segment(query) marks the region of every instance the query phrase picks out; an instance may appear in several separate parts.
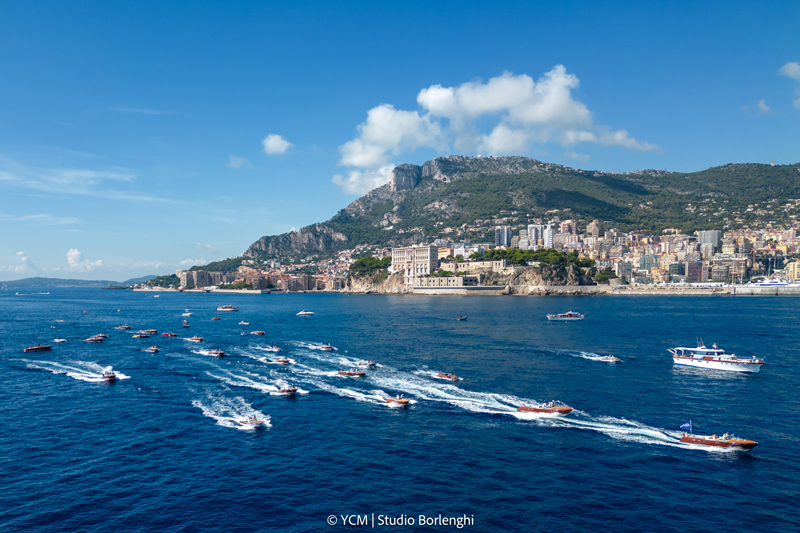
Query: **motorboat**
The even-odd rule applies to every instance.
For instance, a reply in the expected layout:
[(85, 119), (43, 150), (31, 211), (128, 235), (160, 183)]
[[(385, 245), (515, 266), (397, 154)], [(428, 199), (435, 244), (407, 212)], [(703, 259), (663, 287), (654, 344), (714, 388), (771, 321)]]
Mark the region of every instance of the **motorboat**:
[(260, 330), (256, 330), (258, 331), (253, 331), (249, 333), (252, 335), (265, 335), (265, 332)]
[(108, 338), (108, 335), (104, 333), (100, 333), (100, 334), (93, 335), (93, 337), (104, 338), (102, 339)]
[(704, 346), (700, 338), (696, 348), (679, 347), (667, 349), (672, 354), (674, 364), (709, 369), (750, 373), (758, 373), (766, 361), (758, 359), (755, 355), (749, 358), (738, 357), (733, 354), (728, 354), (715, 343), (709, 348)]
[(291, 396), (296, 394), (298, 389), (295, 387), (288, 386), (284, 387), (281, 387), (278, 392), (283, 395)]
[(120, 325), (122, 326), (118, 326), (114, 329), (121, 330), (130, 330), (131, 328), (131, 326), (127, 325)]
[(85, 339), (85, 342), (96, 343), (100, 343), (104, 341), (103, 337), (93, 336), (88, 337), (90, 338)]
[(360, 371), (355, 369), (351, 370), (342, 370), (338, 371), (338, 375), (340, 375), (350, 377), (365, 377), (366, 373), (364, 371)]
[(394, 397), (390, 397), (386, 399), (386, 402), (390, 404), (394, 404), (402, 406), (407, 406), (411, 400), (407, 398), (403, 398), (402, 395), (399, 395)]
[(161, 296), (159, 295), (154, 295), (154, 298), (158, 298)]
[(302, 311), (296, 314), (296, 316), (313, 316), (314, 314), (313, 312), (302, 310)]
[(766, 279), (755, 282), (748, 283), (748, 286), (755, 287), (785, 287), (789, 285), (788, 281), (778, 278), (773, 278), (769, 279)]
[(181, 315), (182, 316), (187, 317), (191, 317), (192, 315), (192, 313), (190, 312), (186, 312)]
[(334, 349), (334, 347), (330, 344), (323, 344), (320, 348), (320, 350), (325, 351), (333, 351)]
[(137, 333), (133, 335), (132, 338), (149, 338), (150, 336), (149, 334), (143, 333)]
[(56, 319), (55, 322), (57, 322), (61, 323), (65, 322), (65, 319)]
[(569, 414), (573, 409), (572, 407), (560, 404), (554, 401), (550, 401), (542, 406), (521, 406), (517, 408), (518, 411), (527, 412), (546, 413), (564, 415)]
[(377, 367), (376, 363), (370, 360), (366, 360), (368, 361), (362, 361), (358, 363), (358, 366), (363, 367), (370, 368)]
[(165, 337), (177, 337), (177, 335), (176, 333), (172, 333), (166, 332), (167, 333), (162, 333), (162, 336)]
[(621, 359), (615, 356), (611, 355), (607, 355), (602, 357), (598, 359), (599, 361), (608, 362), (619, 362), (622, 360)]
[(210, 320), (214, 321), (217, 320), (221, 320), (221, 317), (215, 317), (217, 316), (211, 318), (213, 319)]
[(44, 345), (36, 344), (34, 345), (23, 349), (23, 352), (31, 352), (44, 351), (48, 351), (52, 349), (52, 345)]
[(467, 319), (468, 317), (465, 315), (460, 315), (455, 318), (458, 321), (462, 321)]
[(290, 363), (290, 359), (283, 357), (282, 357), (275, 360), (276, 363), (284, 364), (288, 364)]
[(102, 372), (101, 378), (104, 380), (108, 382), (112, 382), (116, 380), (116, 374), (111, 370), (106, 370)]
[(272, 345), (273, 346), (267, 346), (263, 348), (263, 350), (278, 353), (276, 352), (281, 352), (282, 350), (280, 347)]
[(153, 346), (146, 348), (145, 351), (152, 353), (157, 353), (160, 351), (158, 347), (154, 346)]
[(157, 333), (157, 330), (153, 329), (145, 329), (143, 330), (139, 330), (139, 332), (137, 333), (144, 334), (153, 335)]
[(59, 337), (59, 338), (54, 339), (53, 343), (54, 342), (58, 343), (65, 342), (66, 342), (66, 339), (62, 338)]
[(571, 311), (567, 311), (569, 312), (558, 314), (548, 314), (547, 319), (551, 321), (575, 321), (584, 319), (585, 315)]
[(692, 435), (692, 424), (691, 420), (681, 426), (681, 429), (688, 429), (688, 433), (684, 431), (680, 441), (686, 443), (733, 449), (737, 450), (748, 451), (755, 447), (758, 443), (752, 440), (740, 438), (732, 434), (726, 432), (721, 437), (716, 434), (708, 436)]
[(453, 381), (457, 381), (460, 379), (455, 375), (453, 374), (440, 372), (436, 375), (440, 378), (449, 380)]
[(203, 337), (196, 335), (186, 339), (189, 341), (198, 343), (203, 341)]
[(260, 426), (265, 423), (261, 420), (260, 420), (254, 415), (249, 415), (246, 419), (242, 420), (236, 420), (237, 423), (244, 426), (249, 426), (256, 427)]
[(221, 357), (226, 355), (226, 354), (223, 350), (219, 349), (209, 350), (208, 355), (209, 355), (217, 357)]
[(239, 307), (234, 306), (230, 305), (222, 305), (224, 306), (219, 306), (215, 309), (218, 311), (229, 312), (238, 311)]
[(240, 332), (241, 337), (242, 336), (246, 336), (248, 334), (245, 332)]
[(250, 322), (242, 321), (241, 322), (240, 320), (239, 325), (250, 325)]
[(188, 323), (184, 323), (183, 322), (182, 327), (187, 328), (189, 328), (190, 327)]

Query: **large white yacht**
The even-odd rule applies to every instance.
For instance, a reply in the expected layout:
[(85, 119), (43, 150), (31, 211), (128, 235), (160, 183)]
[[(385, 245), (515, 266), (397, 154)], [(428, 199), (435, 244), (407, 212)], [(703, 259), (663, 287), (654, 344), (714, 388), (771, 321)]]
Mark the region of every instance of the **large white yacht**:
[(733, 354), (728, 354), (715, 343), (711, 348), (706, 348), (700, 340), (696, 348), (680, 347), (672, 348), (668, 350), (673, 356), (674, 364), (690, 366), (707, 369), (752, 373), (758, 373), (764, 364), (764, 360), (758, 359), (754, 356), (747, 358), (738, 357)]
[(778, 278), (773, 278), (769, 279), (763, 279), (759, 281), (749, 283), (748, 285), (756, 287), (784, 287), (789, 285), (788, 281)]

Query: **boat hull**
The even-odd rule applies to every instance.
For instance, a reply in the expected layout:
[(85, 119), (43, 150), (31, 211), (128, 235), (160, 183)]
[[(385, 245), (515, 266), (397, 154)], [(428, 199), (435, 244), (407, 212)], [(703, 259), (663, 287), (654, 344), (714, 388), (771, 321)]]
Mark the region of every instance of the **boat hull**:
[(407, 399), (388, 398), (386, 401), (390, 404), (394, 404), (402, 406), (407, 406), (411, 400)]
[(716, 370), (730, 371), (744, 373), (758, 373), (763, 365), (763, 362), (738, 361), (732, 361), (708, 359), (703, 359), (687, 357), (679, 357), (673, 356), (673, 362), (677, 365)]
[(584, 317), (575, 317), (571, 318), (563, 317), (553, 317), (549, 315), (548, 314), (547, 319), (550, 321), (580, 321), (584, 319)]
[(729, 439), (722, 439), (705, 436), (686, 435), (679, 440), (685, 443), (696, 444), (716, 447), (734, 449), (748, 451), (754, 448), (758, 443), (755, 441), (737, 438)]
[(558, 414), (565, 415), (570, 413), (574, 408), (567, 406), (561, 406), (549, 408), (543, 407), (537, 407), (521, 406), (516, 410), (523, 412), (532, 412), (541, 413)]

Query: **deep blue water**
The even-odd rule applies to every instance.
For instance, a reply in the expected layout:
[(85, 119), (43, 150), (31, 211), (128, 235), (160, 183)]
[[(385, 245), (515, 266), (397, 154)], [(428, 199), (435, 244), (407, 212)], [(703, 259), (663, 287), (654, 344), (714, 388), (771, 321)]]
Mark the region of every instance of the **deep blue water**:
[[(234, 296), (136, 293), (53, 288), (48, 296), (0, 291), (0, 481), (0, 530), (46, 532), (153, 531), (165, 532), (334, 531), (343, 527), (326, 525), (328, 515), (470, 516), (472, 531), (800, 531), (798, 438), (799, 338), (797, 299), (769, 297), (587, 297), (579, 298), (296, 295)], [(666, 348), (693, 344), (698, 335), (740, 355), (763, 354), (768, 362), (760, 374), (748, 375), (674, 367)], [(733, 432), (760, 442), (751, 453), (729, 453), (680, 444), (678, 426), (691, 418), (697, 433)], [(568, 417), (524, 419), (515, 416), (517, 405), (558, 399), (576, 408)], [(360, 380), (335, 375), (364, 358), (381, 364)], [(549, 323), (544, 314), (572, 309), (587, 313), (581, 323)], [(233, 421), (249, 414), (270, 418), (270, 428), (244, 431)], [(388, 408), (383, 398), (400, 392), (416, 401), (407, 409)], [(258, 348), (276, 343), (294, 363), (286, 366), (270, 363), (277, 355)], [(270, 394), (281, 383), (292, 383), (304, 392), (293, 399)], [(49, 352), (22, 354), (23, 347), (66, 337)], [(96, 376), (108, 365), (125, 378), (112, 385), (99, 382)], [(453, 384), (430, 376), (439, 371), (455, 373), (463, 379)], [(157, 338), (131, 339), (133, 331), (158, 328)], [(597, 354), (612, 354), (624, 359), (617, 365), (596, 361)], [(102, 345), (81, 342), (100, 331), (110, 336)], [(227, 302), (241, 307), (238, 313), (217, 313), (215, 307)], [(221, 347), (229, 356), (214, 359), (201, 351)], [(180, 327), (184, 308), (192, 308), (189, 330)], [(201, 346), (182, 340), (193, 333), (206, 337)], [(323, 341), (338, 347), (334, 353), (318, 350)], [(315, 317), (295, 317), (302, 308), (316, 312)], [(257, 329), (266, 331), (265, 337), (239, 334)], [(162, 348), (158, 355), (142, 351), (152, 344)], [(178, 332), (180, 338), (162, 338), (164, 331)], [(414, 527), (384, 527), (375, 529), (409, 531)], [(466, 322), (452, 320), (458, 314), (470, 315)], [(423, 530), (452, 530), (456, 527), (435, 526)], [(134, 330), (114, 330), (125, 323)]]

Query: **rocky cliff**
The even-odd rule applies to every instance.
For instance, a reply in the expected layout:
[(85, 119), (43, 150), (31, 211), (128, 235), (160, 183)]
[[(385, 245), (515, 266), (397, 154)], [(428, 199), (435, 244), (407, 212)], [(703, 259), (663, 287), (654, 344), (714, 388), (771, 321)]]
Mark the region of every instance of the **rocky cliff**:
[(244, 255), (248, 257), (269, 258), (275, 258), (286, 260), (297, 261), (317, 255), (324, 255), (333, 250), (340, 249), (350, 244), (347, 236), (323, 224), (315, 224), (285, 234), (274, 236), (264, 236), (250, 246)]

